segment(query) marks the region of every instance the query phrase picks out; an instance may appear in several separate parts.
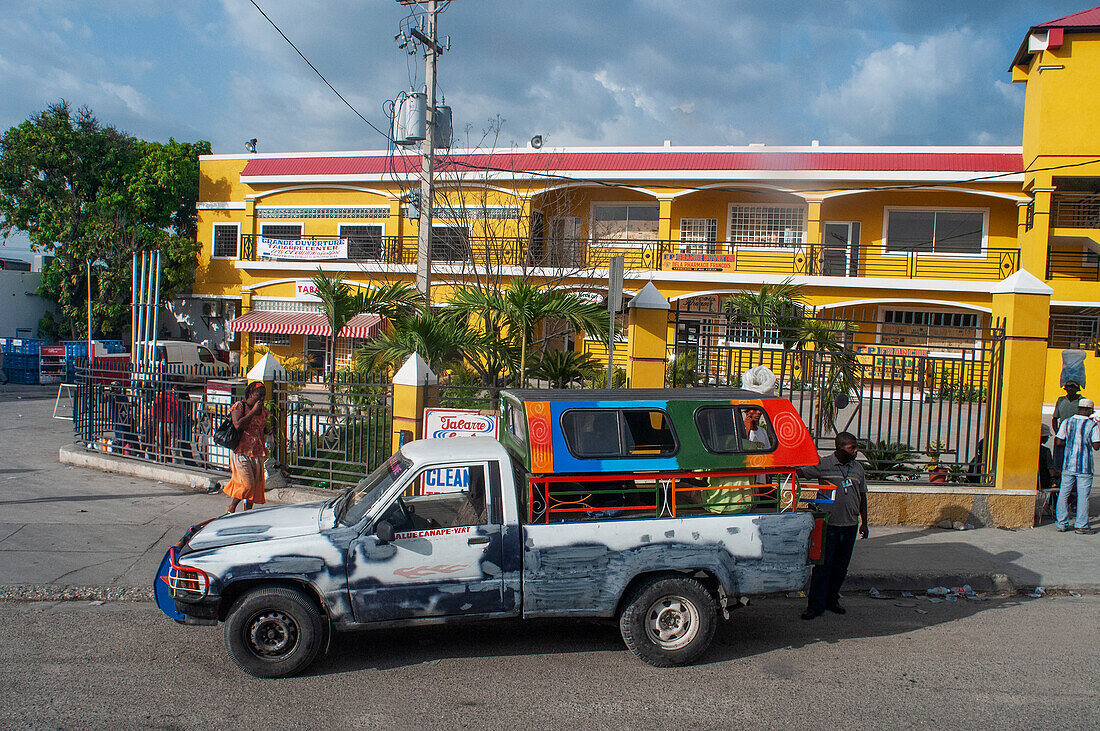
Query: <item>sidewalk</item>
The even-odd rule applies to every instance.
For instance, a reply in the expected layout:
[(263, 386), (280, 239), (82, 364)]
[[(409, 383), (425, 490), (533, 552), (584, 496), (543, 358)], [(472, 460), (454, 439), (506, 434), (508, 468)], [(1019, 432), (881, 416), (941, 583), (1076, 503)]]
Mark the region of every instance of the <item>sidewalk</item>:
[[(224, 512), (226, 497), (199, 490), (210, 476), (183, 470), (176, 477), (162, 472), (122, 475), (59, 462), (59, 448), (72, 446), (72, 423), (51, 418), (56, 387), (0, 386), (0, 434), (4, 447), (0, 452), (0, 595), (31, 596), (36, 590), (12, 591), (14, 585), (42, 587), (97, 587), (110, 593), (145, 592), (164, 551), (192, 524)], [(968, 583), (977, 590), (991, 589), (997, 576), (1004, 576), (1018, 588), (1039, 586), (1100, 592), (1100, 535), (1059, 534), (1048, 524), (1038, 528), (1015, 531), (988, 528), (960, 531), (904, 526), (872, 527), (870, 539), (858, 541), (846, 589), (925, 589), (936, 585), (956, 586)], [(269, 502), (296, 502), (315, 498), (317, 493), (305, 490), (270, 491)], [(131, 467), (172, 471), (171, 466), (151, 466), (120, 459)], [(194, 488), (171, 484), (170, 479), (195, 482), (195, 474), (201, 478)], [(86, 453), (66, 450), (75, 459)], [(1099, 512), (1094, 491), (1093, 516)]]

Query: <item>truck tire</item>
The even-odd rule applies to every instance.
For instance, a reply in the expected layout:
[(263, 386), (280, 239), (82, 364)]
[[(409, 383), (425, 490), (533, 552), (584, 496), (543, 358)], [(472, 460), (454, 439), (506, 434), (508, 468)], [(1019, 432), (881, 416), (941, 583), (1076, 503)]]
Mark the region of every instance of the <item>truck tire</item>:
[(667, 667), (690, 664), (704, 653), (712, 641), (717, 621), (717, 605), (714, 598), (699, 581), (689, 577), (666, 576), (652, 578), (636, 587), (627, 600), (619, 618), (620, 631), (626, 645), (636, 655), (648, 664), (659, 667)]
[(325, 632), (324, 622), (315, 604), (300, 591), (282, 587), (257, 588), (244, 594), (235, 602), (225, 623), (224, 639), (228, 653), (241, 670), (256, 677), (266, 678), (285, 677), (301, 672), (315, 660), (324, 646)]

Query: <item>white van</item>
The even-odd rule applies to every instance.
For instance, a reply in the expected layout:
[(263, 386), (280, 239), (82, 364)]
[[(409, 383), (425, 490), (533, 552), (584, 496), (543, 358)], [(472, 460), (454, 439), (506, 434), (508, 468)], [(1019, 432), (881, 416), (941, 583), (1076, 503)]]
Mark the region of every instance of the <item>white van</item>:
[(154, 360), (156, 364), (165, 366), (168, 372), (178, 371), (186, 375), (205, 376), (227, 376), (230, 372), (229, 365), (218, 361), (208, 346), (186, 341), (158, 340), (155, 347)]

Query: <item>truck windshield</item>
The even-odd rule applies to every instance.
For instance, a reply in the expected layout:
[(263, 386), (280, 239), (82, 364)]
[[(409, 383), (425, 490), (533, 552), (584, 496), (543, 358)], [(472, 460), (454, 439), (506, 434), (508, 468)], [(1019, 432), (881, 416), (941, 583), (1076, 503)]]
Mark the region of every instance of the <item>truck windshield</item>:
[(348, 491), (339, 510), (338, 521), (345, 525), (352, 525), (358, 523), (377, 500), (397, 479), (405, 471), (411, 466), (411, 462), (397, 453)]

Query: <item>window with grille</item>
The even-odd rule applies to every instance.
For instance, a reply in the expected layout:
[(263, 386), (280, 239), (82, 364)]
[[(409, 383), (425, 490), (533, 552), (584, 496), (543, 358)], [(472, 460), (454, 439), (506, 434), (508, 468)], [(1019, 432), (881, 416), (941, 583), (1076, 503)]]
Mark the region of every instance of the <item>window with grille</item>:
[(289, 334), (270, 333), (252, 333), (252, 341), (254, 345), (267, 347), (274, 346), (290, 346), (290, 338)]
[(884, 310), (879, 340), (881, 344), (947, 350), (970, 344), (978, 337), (978, 330), (981, 325), (981, 316), (976, 313), (945, 312), (941, 311)]
[(213, 227), (213, 257), (218, 258), (236, 258), (238, 255), (238, 238), (239, 226), (236, 224), (215, 224)]
[(984, 237), (985, 213), (979, 211), (887, 210), (885, 248), (888, 253), (922, 252), (941, 254), (981, 254)]
[(717, 237), (717, 219), (711, 218), (686, 218), (680, 220), (680, 251), (690, 253), (715, 253)]
[(741, 244), (763, 243), (796, 244), (805, 242), (805, 208), (796, 206), (732, 205), (729, 211), (729, 241)]
[(1095, 350), (1100, 346), (1100, 312), (1095, 308), (1051, 308), (1049, 321), (1048, 348)]
[(470, 250), (469, 230), (465, 227), (432, 226), (431, 259), (435, 261), (463, 261), (468, 257)]
[(287, 240), (298, 240), (302, 238), (302, 224), (264, 224), (261, 228), (261, 236), (265, 238)]
[(346, 238), (348, 242), (348, 260), (381, 260), (383, 256), (383, 244), (382, 227), (378, 225), (341, 225), (339, 229), (341, 238)]

